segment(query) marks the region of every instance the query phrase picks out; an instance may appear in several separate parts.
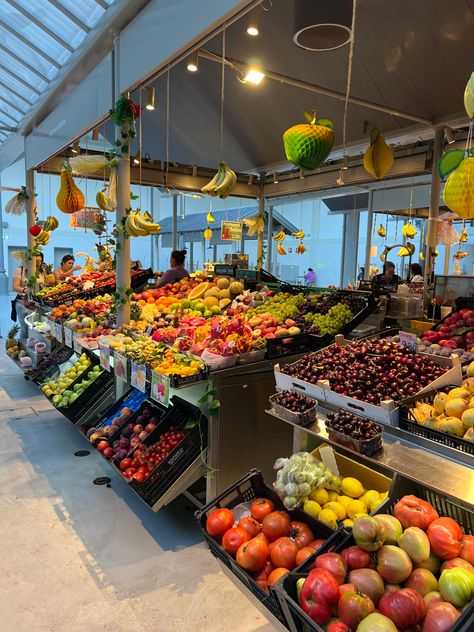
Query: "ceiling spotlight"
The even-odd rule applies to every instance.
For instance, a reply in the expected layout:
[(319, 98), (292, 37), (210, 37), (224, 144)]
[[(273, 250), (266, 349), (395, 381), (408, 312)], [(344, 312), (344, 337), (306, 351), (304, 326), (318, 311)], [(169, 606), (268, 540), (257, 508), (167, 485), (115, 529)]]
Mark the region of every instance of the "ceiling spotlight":
[(74, 155), (75, 154), (79, 153), (80, 150), (79, 143), (76, 143), (72, 146), (71, 151)]
[(259, 85), (265, 76), (265, 74), (256, 68), (249, 68), (244, 78), (244, 82), (253, 84), (254, 85)]
[(448, 144), (451, 144), (455, 142), (455, 134), (453, 129), (449, 127), (445, 127), (444, 130), (445, 137)]
[(92, 141), (98, 141), (99, 139), (99, 130), (98, 128), (94, 128), (92, 131)]
[(348, 155), (344, 155), (342, 163), (342, 169), (346, 170), (349, 169), (349, 157)]
[(191, 72), (195, 72), (198, 70), (198, 66), (199, 50), (195, 50), (189, 57), (187, 61), (187, 70)]
[(133, 158), (133, 164), (135, 165), (139, 165), (140, 163), (140, 161), (138, 155)]
[(251, 23), (247, 28), (247, 34), (253, 37), (255, 37), (259, 35), (259, 30), (256, 24)]
[(278, 175), (275, 171), (275, 173), (273, 173), (273, 183), (276, 184), (280, 181), (278, 179)]
[(254, 181), (254, 174), (249, 174), (248, 183), (249, 186), (252, 186)]
[(155, 109), (155, 87), (149, 85), (146, 89), (146, 109), (151, 111)]
[(197, 175), (197, 166), (193, 166), (192, 169), (192, 177), (196, 177)]

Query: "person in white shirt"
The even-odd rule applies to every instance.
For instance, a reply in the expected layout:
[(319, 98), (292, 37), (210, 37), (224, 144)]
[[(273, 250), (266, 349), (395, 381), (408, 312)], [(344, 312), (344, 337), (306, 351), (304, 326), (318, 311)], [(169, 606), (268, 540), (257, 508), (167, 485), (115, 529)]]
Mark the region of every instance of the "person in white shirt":
[(421, 265), (417, 263), (413, 263), (409, 266), (409, 270), (408, 281), (411, 283), (421, 283), (424, 281), (423, 272)]

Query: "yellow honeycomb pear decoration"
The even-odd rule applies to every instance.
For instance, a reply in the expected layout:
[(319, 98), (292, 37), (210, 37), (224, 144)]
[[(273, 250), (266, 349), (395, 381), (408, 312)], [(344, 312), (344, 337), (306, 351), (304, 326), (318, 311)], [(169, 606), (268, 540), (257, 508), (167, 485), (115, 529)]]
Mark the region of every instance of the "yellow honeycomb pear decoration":
[(466, 220), (469, 219), (474, 219), (474, 156), (465, 157), (449, 176), (446, 182), (443, 194), (444, 201), (447, 207), (461, 218)]
[(378, 179), (384, 178), (392, 166), (394, 159), (393, 150), (389, 147), (377, 128), (373, 128), (370, 137), (370, 145), (364, 154), (363, 165), (366, 171)]

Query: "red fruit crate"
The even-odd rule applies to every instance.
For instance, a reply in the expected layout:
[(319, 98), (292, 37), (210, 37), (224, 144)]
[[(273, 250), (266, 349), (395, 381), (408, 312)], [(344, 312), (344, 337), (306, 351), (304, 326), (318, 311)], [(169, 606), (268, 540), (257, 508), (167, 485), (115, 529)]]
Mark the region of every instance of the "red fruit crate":
[[(207, 419), (203, 416), (198, 408), (177, 396), (173, 396), (168, 410), (157, 426), (142, 443), (149, 447), (155, 444), (163, 434), (172, 426), (183, 426), (186, 432), (186, 436), (150, 474), (142, 484), (133, 480), (129, 481), (130, 487), (152, 508), (177, 479), (186, 471), (205, 449), (207, 445)], [(194, 420), (193, 426), (189, 424)]]
[[(250, 502), (259, 497), (265, 497), (273, 502), (277, 510), (286, 510), (278, 494), (271, 488), (266, 485), (259, 470), (254, 469), (241, 478), (195, 514), (206, 542), (212, 554), (226, 566), (245, 588), (249, 590), (270, 613), (286, 626), (286, 619), (272, 587), (267, 592), (243, 569), (237, 564), (233, 557), (226, 552), (215, 539), (206, 532), (206, 523), (207, 517), (215, 508), (226, 507), (231, 509), (242, 503)], [(334, 531), (329, 527), (311, 517), (300, 509), (297, 508), (288, 512), (293, 520), (304, 522), (310, 527), (315, 538), (320, 538), (326, 540), (326, 544), (333, 541), (338, 531)]]
[[(288, 629), (292, 632), (324, 632), (322, 628), (309, 617), (299, 605), (297, 599), (297, 581), (301, 578), (306, 578), (313, 563), (318, 556), (331, 550), (338, 552), (347, 547), (355, 544), (353, 537), (346, 532), (337, 532), (336, 538), (330, 542), (330, 548), (326, 542), (314, 555), (310, 557), (295, 571), (281, 578), (275, 586), (275, 592), (279, 600), (280, 606), (285, 615)], [(396, 503), (405, 495), (414, 495), (430, 503), (438, 512), (440, 516), (451, 517), (459, 523), (466, 535), (474, 535), (474, 515), (468, 505), (459, 500), (452, 500), (403, 477), (396, 475), (388, 499), (376, 510), (376, 514), (392, 514)], [(472, 632), (474, 623), (474, 600), (468, 606), (449, 632)]]

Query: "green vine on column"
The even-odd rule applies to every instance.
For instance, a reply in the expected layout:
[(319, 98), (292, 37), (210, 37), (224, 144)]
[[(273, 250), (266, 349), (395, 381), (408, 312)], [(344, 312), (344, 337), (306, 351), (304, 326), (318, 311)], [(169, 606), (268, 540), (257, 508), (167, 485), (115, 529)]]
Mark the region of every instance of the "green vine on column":
[(115, 126), (121, 128), (121, 139), (116, 139), (115, 144), (116, 148), (116, 152), (119, 157), (128, 153), (131, 140), (136, 137), (136, 119), (141, 115), (141, 107), (133, 102), (129, 97), (123, 96), (116, 101), (114, 108), (110, 109), (110, 117)]

